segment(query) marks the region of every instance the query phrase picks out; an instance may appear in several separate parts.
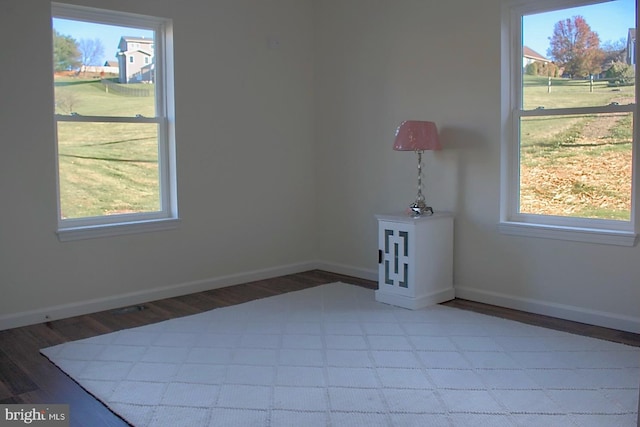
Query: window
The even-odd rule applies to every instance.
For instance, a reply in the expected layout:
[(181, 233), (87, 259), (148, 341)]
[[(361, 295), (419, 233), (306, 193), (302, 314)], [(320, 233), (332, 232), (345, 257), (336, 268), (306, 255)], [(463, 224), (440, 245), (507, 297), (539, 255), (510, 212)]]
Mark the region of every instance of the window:
[[(177, 226), (177, 212), (172, 70), (171, 22), (165, 19), (54, 3), (52, 9), (55, 117), (57, 145), (58, 197), (58, 235), (61, 240), (65, 240), (164, 229)], [(126, 39), (131, 36), (148, 39), (155, 47), (146, 66), (138, 65), (119, 50), (126, 47)], [(117, 58), (117, 67), (104, 65), (112, 57)]]
[(597, 1), (589, 0), (546, 0), (535, 2), (513, 0), (503, 11), (503, 96), (501, 231), (510, 234), (633, 246), (636, 242), (638, 222), (635, 206), (639, 190), (633, 184), (638, 171), (638, 160), (634, 154), (636, 142), (636, 88), (635, 61), (628, 60), (628, 46), (635, 46), (636, 0)]

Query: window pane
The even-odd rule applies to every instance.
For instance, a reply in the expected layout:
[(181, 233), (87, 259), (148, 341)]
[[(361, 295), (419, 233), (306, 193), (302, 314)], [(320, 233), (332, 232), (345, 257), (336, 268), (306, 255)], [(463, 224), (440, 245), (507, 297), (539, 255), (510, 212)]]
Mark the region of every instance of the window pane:
[(158, 150), (158, 124), (111, 123), (58, 122), (58, 138), (60, 205), (62, 219), (145, 212), (155, 212), (161, 210), (159, 193)]
[(597, 4), (523, 16), (522, 20), (523, 86), (522, 107), (526, 110), (538, 108), (569, 108), (607, 105), (612, 103), (625, 104), (635, 103), (634, 77), (635, 73), (635, 2), (631, 0), (619, 0)]
[(55, 96), (56, 113), (66, 115), (76, 113), (85, 116), (120, 116), (129, 117), (140, 115), (147, 117), (155, 117), (155, 51), (154, 31), (146, 29), (122, 27), (64, 19), (53, 18), (53, 45)]
[(519, 213), (575, 217), (623, 220), (630, 221), (632, 170), (632, 141), (633, 113), (614, 113), (610, 114), (527, 117), (520, 119), (520, 186)]

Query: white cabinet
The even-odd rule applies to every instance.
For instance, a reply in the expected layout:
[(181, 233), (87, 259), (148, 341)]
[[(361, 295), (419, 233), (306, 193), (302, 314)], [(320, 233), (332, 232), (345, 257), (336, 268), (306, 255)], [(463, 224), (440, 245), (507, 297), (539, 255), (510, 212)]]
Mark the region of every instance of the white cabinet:
[(416, 309), (453, 299), (455, 295), (453, 284), (453, 215), (445, 212), (437, 212), (430, 216), (411, 217), (406, 214), (377, 215), (379, 235), (379, 262), (378, 289), (375, 293), (376, 300), (381, 302), (412, 309)]

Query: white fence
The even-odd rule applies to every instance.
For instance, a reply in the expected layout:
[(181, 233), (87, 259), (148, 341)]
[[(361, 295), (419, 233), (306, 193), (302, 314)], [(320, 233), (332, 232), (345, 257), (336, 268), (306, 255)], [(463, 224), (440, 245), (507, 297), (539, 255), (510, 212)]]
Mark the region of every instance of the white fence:
[(119, 67), (115, 66), (85, 66), (83, 65), (80, 69), (81, 74), (82, 73), (94, 73), (98, 74), (102, 73), (109, 74), (118, 74), (119, 72)]

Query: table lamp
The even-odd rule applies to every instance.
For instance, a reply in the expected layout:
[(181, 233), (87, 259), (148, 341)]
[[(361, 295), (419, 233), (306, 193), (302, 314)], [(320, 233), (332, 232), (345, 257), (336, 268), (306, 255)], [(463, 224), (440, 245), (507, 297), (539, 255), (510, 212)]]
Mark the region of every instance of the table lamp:
[(435, 123), (427, 121), (403, 121), (396, 130), (395, 139), (393, 149), (399, 151), (413, 151), (417, 153), (418, 157), (418, 193), (416, 199), (409, 207), (408, 211), (411, 216), (416, 217), (424, 215), (433, 215), (433, 211), (432, 207), (427, 206), (422, 191), (422, 153), (426, 150), (440, 150), (441, 148)]

